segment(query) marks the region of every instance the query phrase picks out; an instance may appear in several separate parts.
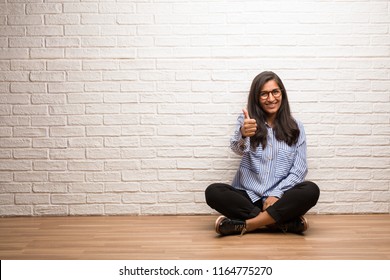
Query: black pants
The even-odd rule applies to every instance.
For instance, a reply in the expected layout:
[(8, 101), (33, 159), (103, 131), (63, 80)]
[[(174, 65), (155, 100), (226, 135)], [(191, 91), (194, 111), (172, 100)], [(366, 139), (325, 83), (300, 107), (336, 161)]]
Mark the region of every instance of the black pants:
[[(256, 217), (261, 212), (263, 207), (261, 199), (253, 203), (245, 191), (238, 190), (227, 184), (220, 183), (216, 183), (209, 186), (205, 192), (206, 201), (209, 206), (228, 218), (232, 219), (245, 220)], [(280, 199), (271, 206), (269, 206), (266, 210), (271, 217), (278, 223), (283, 223), (303, 215), (317, 203), (319, 197), (320, 191), (318, 187), (315, 183), (309, 181), (305, 181), (286, 191)]]

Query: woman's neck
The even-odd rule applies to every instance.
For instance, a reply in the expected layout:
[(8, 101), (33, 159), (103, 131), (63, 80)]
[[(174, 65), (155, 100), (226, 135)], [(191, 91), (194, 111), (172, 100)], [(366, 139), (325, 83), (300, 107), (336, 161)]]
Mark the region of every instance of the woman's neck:
[(267, 123), (272, 129), (274, 126), (275, 117), (273, 114), (272, 116), (268, 116), (267, 119)]

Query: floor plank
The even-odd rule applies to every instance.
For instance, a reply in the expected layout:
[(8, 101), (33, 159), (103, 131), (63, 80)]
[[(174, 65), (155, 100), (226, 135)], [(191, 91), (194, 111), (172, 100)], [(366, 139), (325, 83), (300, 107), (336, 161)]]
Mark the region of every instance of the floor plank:
[(282, 260), (286, 259), (309, 260), (349, 259), (354, 260), (383, 259), (390, 260), (390, 215), (308, 215), (310, 229), (302, 235), (278, 233), (263, 231), (247, 234), (242, 237), (234, 236), (220, 237), (213, 231), (215, 216), (97, 216), (81, 217), (14, 217), (0, 218), (0, 256), (2, 260), (32, 259), (43, 260), (55, 259), (64, 260), (159, 260), (194, 259), (201, 260), (220, 259), (247, 259)]

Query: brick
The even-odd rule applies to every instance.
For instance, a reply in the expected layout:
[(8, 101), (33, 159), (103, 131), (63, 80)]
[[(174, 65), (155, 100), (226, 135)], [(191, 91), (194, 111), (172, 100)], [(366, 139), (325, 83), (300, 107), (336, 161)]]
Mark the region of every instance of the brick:
[(92, 115), (94, 116), (86, 115), (71, 115), (69, 116), (68, 117), (68, 124), (71, 125), (96, 125), (103, 124), (103, 116), (98, 116)]
[(178, 166), (177, 165), (175, 160), (157, 159), (146, 159), (141, 161), (141, 168), (144, 169), (174, 169)]
[(110, 215), (139, 215), (140, 213), (140, 209), (139, 205), (131, 205), (127, 204), (125, 205), (121, 204), (117, 205), (108, 204), (110, 205), (105, 205), (105, 214)]
[(139, 123), (138, 117), (133, 115), (132, 114), (130, 118), (129, 115), (105, 115), (104, 117), (104, 121), (103, 121), (105, 125), (134, 125)]
[(30, 99), (29, 96), (30, 95), (18, 94), (3, 94), (1, 95), (0, 96), (0, 103), (17, 104), (28, 104)]
[(30, 73), (30, 80), (34, 82), (36, 81), (39, 82), (56, 82), (65, 81), (65, 76), (64, 72), (58, 71), (48, 71), (44, 72), (34, 72)]
[(15, 127), (14, 130), (14, 136), (19, 137), (46, 137), (48, 134), (48, 130), (45, 128), (39, 128)]
[(33, 162), (33, 170), (44, 171), (66, 171), (67, 169), (67, 163), (64, 161), (52, 161), (54, 160), (38, 161), (37, 160)]
[(15, 204), (20, 205), (28, 205), (45, 204), (49, 204), (50, 200), (50, 196), (47, 194), (16, 194), (15, 197)]
[(44, 15), (46, 25), (73, 25), (80, 24), (80, 15), (74, 14), (45, 14), (45, 17)]
[(139, 141), (138, 137), (119, 137), (121, 138), (115, 137), (106, 137), (104, 143), (106, 147), (138, 147), (139, 145)]
[(92, 127), (87, 127), (86, 131), (86, 135), (89, 136), (117, 136), (121, 135), (121, 129), (120, 127), (110, 126), (96, 126)]
[(103, 94), (99, 93), (70, 93), (67, 95), (68, 99), (68, 103), (80, 104), (81, 103), (102, 103), (103, 99)]
[(132, 14), (131, 18), (127, 15), (116, 14), (116, 22), (119, 24), (125, 24), (123, 25), (134, 24), (138, 25), (147, 24), (153, 24), (154, 22), (154, 20), (153, 15), (143, 14)]
[(66, 139), (54, 139), (56, 138), (51, 139), (47, 138), (48, 139), (33, 139), (32, 146), (32, 147), (37, 148), (65, 148), (67, 147), (67, 143)]
[(0, 4), (0, 15), (18, 15), (23, 14), (25, 13), (24, 4), (14, 3), (9, 3), (5, 4)]
[(64, 3), (63, 6), (63, 12), (66, 13), (97, 13), (99, 9), (97, 3)]
[(209, 207), (205, 206), (205, 204), (203, 203), (180, 203), (178, 204), (177, 205), (177, 214), (180, 215), (189, 215), (192, 213), (197, 213), (205, 215), (210, 214), (217, 215), (218, 213), (214, 210), (213, 210)]
[(194, 193), (188, 192), (190, 193), (163, 193), (159, 194), (158, 199), (159, 202), (162, 203), (189, 203), (194, 201)]
[(27, 83), (18, 83), (16, 82), (11, 84), (11, 92), (20, 93), (45, 93), (46, 91), (46, 87), (44, 83), (34, 83), (34, 84), (26, 82)]
[(43, 23), (43, 17), (39, 15), (32, 15), (14, 16), (10, 15), (9, 17), (8, 15), (8, 24), (11, 25), (42, 25)]
[[(0, 182), (9, 182), (13, 181), (13, 173), (9, 172), (0, 172)], [(3, 188), (0, 184), (0, 192)]]
[(103, 138), (97, 137), (84, 137), (86, 138), (80, 137), (76, 137), (78, 138), (71, 138), (67, 141), (69, 141), (69, 147), (80, 148), (96, 148), (103, 147)]
[(110, 60), (94, 60), (90, 61), (84, 61), (83, 64), (83, 70), (117, 70), (118, 68), (118, 62)]
[(80, 148), (68, 148), (66, 149), (54, 149), (50, 150), (50, 159), (60, 160), (77, 159), (85, 159), (85, 150)]
[(18, 115), (46, 115), (48, 111), (47, 108), (47, 106), (43, 105), (15, 105), (13, 109), (13, 114)]
[(70, 71), (68, 72), (67, 73), (67, 79), (72, 82), (76, 82), (93, 81), (101, 81), (102, 77), (100, 72), (90, 71), (82, 71), (84, 72), (78, 71)]
[(53, 105), (49, 107), (49, 113), (53, 115), (79, 115), (84, 114), (84, 106), (82, 105)]
[(153, 170), (135, 170), (133, 171), (123, 171), (122, 174), (122, 181), (138, 182), (141, 181), (157, 181), (157, 171)]
[(97, 148), (87, 149), (87, 158), (90, 159), (115, 159), (120, 158), (120, 149), (112, 148), (103, 148), (101, 149)]
[(95, 82), (93, 83), (86, 83), (85, 86), (85, 91), (88, 92), (116, 92), (120, 91), (121, 85), (116, 82)]
[[(0, 26), (0, 34), (2, 34), (2, 36), (20, 36), (20, 37), (25, 35), (25, 27), (6, 26)], [(15, 55), (18, 53), (13, 50), (9, 50), (5, 49), (3, 50), (2, 51), (2, 56), (0, 56), (1, 60), (2, 59), (7, 57), (6, 53)], [(27, 54), (27, 48), (24, 53)], [(19, 57), (15, 57), (13, 58), (17, 58)], [(20, 56), (19, 59), (21, 58)]]
[(122, 192), (126, 193), (131, 192), (136, 192), (140, 191), (139, 183), (137, 182), (130, 182), (132, 183), (126, 182), (118, 182), (114, 183), (109, 182), (105, 183), (104, 190), (108, 192)]
[(122, 103), (120, 104), (127, 103), (138, 103), (138, 96), (135, 94), (130, 94), (126, 93), (122, 94), (115, 93), (111, 94), (107, 93), (108, 94), (104, 94), (104, 102), (107, 103)]
[(78, 49), (67, 49), (65, 54), (65, 58), (72, 59), (77, 59), (75, 58), (81, 59), (94, 58), (97, 56), (99, 56), (99, 51), (96, 49), (82, 49), (76, 48)]
[(165, 213), (167, 215), (172, 215), (176, 213), (176, 205), (171, 204), (165, 205), (166, 204), (163, 204), (159, 205), (141, 205), (141, 214), (144, 215), (161, 215), (161, 213)]
[[(84, 47), (114, 47), (118, 45), (116, 37), (109, 36), (111, 35), (109, 34), (108, 34), (104, 36), (83, 36), (81, 39), (81, 45)], [(127, 44), (124, 46), (128, 46)]]
[(49, 175), (49, 181), (52, 182), (83, 182), (84, 180), (84, 173), (78, 172), (68, 172), (64, 173), (60, 172), (50, 172)]
[(61, 60), (63, 61), (48, 61), (47, 64), (47, 69), (51, 71), (58, 71), (77, 70), (81, 70), (81, 62), (75, 61), (65, 60)]
[(104, 189), (103, 183), (73, 183), (69, 184), (69, 191), (73, 193), (101, 193), (105, 190)]
[(2, 72), (0, 72), (0, 82), (7, 81), (14, 82), (24, 82), (28, 81), (28, 73), (24, 72), (6, 71)]
[[(9, 194), (18, 193), (31, 193), (32, 188), (32, 184), (30, 183), (5, 183), (2, 181), (3, 183), (0, 184), (0, 193), (4, 194), (5, 193), (11, 193)], [(4, 173), (5, 172), (1, 173), (4, 174)]]
[(95, 215), (102, 216), (104, 213), (104, 206), (102, 205), (70, 205), (69, 208), (69, 214), (72, 215), (76, 216), (77, 215)]
[(116, 21), (116, 19), (114, 15), (106, 15), (98, 14), (100, 15), (90, 14), (83, 14), (81, 18), (81, 24), (85, 24), (86, 25), (90, 24), (95, 25), (100, 25), (98, 24), (105, 25), (114, 24)]
[(0, 105), (0, 115), (10, 115), (11, 113), (11, 106), (7, 105)]
[[(174, 182), (166, 182), (161, 181), (157, 182), (142, 182), (141, 189), (142, 191), (147, 192), (159, 192), (163, 191), (174, 192), (176, 189), (176, 183)], [(181, 181), (180, 186), (182, 183)]]
[(12, 194), (0, 194), (0, 205), (13, 205), (15, 200), (14, 199), (14, 195)]
[(66, 193), (67, 191), (67, 184), (63, 183), (51, 183), (47, 182), (49, 183), (34, 183), (33, 188), (34, 193)]
[(84, 128), (80, 127), (51, 127), (50, 130), (50, 136), (53, 137), (74, 137), (78, 136), (81, 137), (85, 135), (85, 131)]
[(51, 205), (47, 206), (43, 205), (35, 205), (33, 209), (33, 215), (42, 216), (67, 216), (68, 212), (68, 210), (67, 206), (55, 206)]
[(0, 160), (0, 170), (3, 171), (9, 170), (9, 171), (13, 170), (14, 171), (26, 171), (31, 170), (31, 161), (21, 160), (15, 160), (11, 161), (7, 160)]
[(15, 137), (11, 139), (3, 138), (0, 139), (0, 147), (3, 148), (26, 148), (31, 147), (31, 139), (21, 138), (15, 138)]
[(174, 180), (182, 181), (186, 181), (193, 180), (194, 178), (194, 171), (190, 170), (177, 170), (173, 171), (169, 170), (159, 170), (158, 173), (158, 178), (159, 180), (163, 180), (176, 181)]
[(68, 169), (71, 171), (102, 171), (104, 166), (103, 162), (95, 161), (68, 161)]
[(44, 46), (44, 40), (41, 38), (34, 38), (28, 37), (30, 38), (9, 38), (9, 46), (13, 48), (40, 48)]
[(46, 37), (45, 40), (46, 46), (50, 48), (61, 47), (79, 47), (81, 43), (79, 38), (55, 37)]
[(120, 105), (114, 104), (100, 104), (96, 105), (86, 105), (86, 109), (85, 109), (87, 114), (102, 114), (119, 113), (120, 111)]
[(27, 35), (30, 36), (60, 36), (64, 35), (64, 32), (62, 26), (27, 26)]
[(354, 207), (354, 213), (389, 213), (389, 207), (388, 203), (384, 203), (372, 202), (370, 203), (366, 203), (356, 204)]
[(134, 136), (138, 135), (139, 136), (149, 136), (154, 135), (155, 128), (150, 126), (142, 126), (140, 127), (126, 127), (122, 128), (122, 135)]
[(48, 153), (46, 149), (39, 149), (33, 148), (35, 149), (27, 149), (15, 150), (14, 153), (14, 158), (17, 159), (44, 159), (48, 157)]
[(122, 197), (123, 204), (124, 203), (139, 203), (144, 204), (155, 203), (157, 202), (157, 198), (156, 194), (144, 193), (134, 193), (130, 194), (124, 194)]
[(66, 103), (66, 95), (62, 94), (37, 94), (32, 96), (31, 101), (32, 104), (48, 104), (46, 105), (53, 104), (62, 104)]
[(62, 116), (58, 116), (60, 117), (33, 117), (31, 118), (31, 122), (33, 126), (61, 126), (66, 125), (66, 118)]
[(121, 195), (119, 194), (110, 194), (104, 193), (106, 194), (88, 194), (87, 197), (87, 203), (91, 203), (108, 204), (116, 204), (120, 203), (121, 199)]
[(0, 206), (0, 216), (31, 216), (32, 212), (32, 206), (26, 205), (22, 205), (12, 206), (6, 205), (4, 206)]
[(47, 172), (43, 172), (39, 171), (41, 172), (28, 172), (14, 173), (14, 181), (17, 182), (45, 182), (48, 180), (48, 176)]

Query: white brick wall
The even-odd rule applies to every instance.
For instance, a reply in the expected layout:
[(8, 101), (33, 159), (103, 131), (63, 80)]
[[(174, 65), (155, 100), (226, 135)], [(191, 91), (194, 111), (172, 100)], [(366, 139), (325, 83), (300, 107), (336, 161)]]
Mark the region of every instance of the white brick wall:
[(0, 0), (0, 216), (27, 215), (99, 215), (200, 214), (213, 213), (204, 202), (204, 188), (213, 181), (230, 182), (240, 160), (229, 150), (228, 143), (237, 115), (245, 104), (249, 87), (254, 76), (264, 70), (273, 70), (281, 76), (288, 90), (293, 113), (305, 123), (308, 140), (309, 172), (308, 178), (318, 183), (322, 191), (321, 199), (312, 213), (390, 213), (390, 2), (385, 0), (301, 1), (133, 0), (47, 1), (43, 0), (27, 1)]

